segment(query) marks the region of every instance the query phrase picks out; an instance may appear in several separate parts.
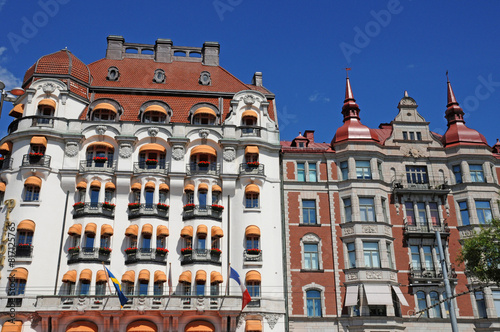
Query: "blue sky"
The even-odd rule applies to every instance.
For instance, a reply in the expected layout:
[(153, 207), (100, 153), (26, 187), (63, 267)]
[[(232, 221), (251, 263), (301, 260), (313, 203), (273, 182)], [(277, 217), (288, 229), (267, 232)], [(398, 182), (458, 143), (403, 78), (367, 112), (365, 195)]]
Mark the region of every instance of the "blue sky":
[[(93, 1), (59, 0), (24, 1), (0, 0), (0, 79), (10, 87), (19, 85), (25, 71), (41, 56), (66, 47), (87, 64), (104, 57), (107, 35), (123, 35), (126, 42), (154, 43), (157, 38), (170, 38), (175, 45), (201, 47), (204, 41), (218, 41), (221, 45), (221, 65), (243, 81), (249, 83), (255, 71), (263, 71), (264, 86), (276, 94), (282, 141), (292, 139), (301, 131), (312, 129), (316, 131), (316, 141), (329, 142), (342, 122), (341, 108), (343, 103), (345, 84), (345, 67), (351, 67), (350, 76), (355, 97), (361, 109), (362, 123), (376, 129), (381, 122), (390, 122), (397, 114), (397, 105), (405, 90), (418, 102), (419, 111), (430, 124), (430, 129), (442, 134), (446, 131), (444, 112), (446, 108), (446, 70), (450, 71), (450, 78), (457, 98), (466, 113), (466, 125), (483, 133), (491, 146), (500, 136), (495, 119), (500, 105), (500, 39), (500, 1), (467, 2), (463, 1), (334, 1), (330, 0), (304, 1), (225, 0), (157, 1)], [(7, 102), (1, 116), (0, 134), (4, 135), (11, 120), (7, 115), (12, 106)]]

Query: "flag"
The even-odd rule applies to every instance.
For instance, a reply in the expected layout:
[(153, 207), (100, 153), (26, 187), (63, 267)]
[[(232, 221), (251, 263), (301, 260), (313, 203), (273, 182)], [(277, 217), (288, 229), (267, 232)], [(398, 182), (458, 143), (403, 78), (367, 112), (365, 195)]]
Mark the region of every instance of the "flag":
[(128, 302), (128, 298), (126, 298), (121, 289), (121, 285), (111, 272), (105, 267), (107, 273), (115, 288), (120, 301), (121, 307)]
[(240, 310), (243, 310), (247, 304), (251, 301), (251, 297), (245, 285), (241, 282), (239, 274), (231, 267), (230, 268), (230, 279), (232, 279), (236, 281), (239, 285), (241, 289), (242, 293), (242, 309)]
[(171, 295), (172, 291), (172, 278), (171, 263), (169, 263), (169, 268), (170, 266), (168, 276), (169, 297)]

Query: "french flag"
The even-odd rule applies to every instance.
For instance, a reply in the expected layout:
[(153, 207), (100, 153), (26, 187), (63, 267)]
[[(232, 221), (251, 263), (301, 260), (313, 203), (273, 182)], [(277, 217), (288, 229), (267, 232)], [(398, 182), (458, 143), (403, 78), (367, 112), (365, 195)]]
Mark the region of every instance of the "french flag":
[(242, 291), (242, 309), (240, 310), (243, 310), (247, 304), (251, 301), (251, 297), (245, 285), (241, 282), (239, 274), (231, 267), (230, 268), (230, 278), (236, 281), (239, 285)]

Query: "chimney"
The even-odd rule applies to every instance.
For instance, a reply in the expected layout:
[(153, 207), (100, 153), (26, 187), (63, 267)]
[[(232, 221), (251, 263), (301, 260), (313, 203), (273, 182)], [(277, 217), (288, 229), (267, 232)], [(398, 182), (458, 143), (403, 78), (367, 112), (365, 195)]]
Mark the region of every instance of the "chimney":
[(252, 85), (258, 86), (261, 87), (263, 86), (263, 83), (262, 72), (255, 72), (255, 73), (252, 80)]
[(157, 39), (155, 45), (155, 62), (171, 63), (172, 61), (172, 44), (173, 46), (172, 40), (168, 39)]
[(203, 44), (202, 53), (202, 60), (204, 65), (211, 66), (219, 66), (219, 57), (220, 47), (219, 43), (215, 42), (206, 42)]
[(304, 137), (305, 137), (309, 140), (310, 144), (312, 142), (314, 142), (314, 130), (305, 130), (304, 133)]
[(123, 59), (123, 50), (124, 38), (121, 36), (117, 36), (111, 35), (107, 37), (107, 43), (106, 58), (109, 59), (119, 60)]

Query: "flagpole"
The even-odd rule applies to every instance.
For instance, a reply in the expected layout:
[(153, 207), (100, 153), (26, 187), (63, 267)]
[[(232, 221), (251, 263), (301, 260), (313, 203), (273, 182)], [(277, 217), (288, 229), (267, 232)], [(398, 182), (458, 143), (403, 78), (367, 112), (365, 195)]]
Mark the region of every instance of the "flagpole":
[(110, 288), (109, 281), (109, 276), (105, 267), (104, 262), (102, 262), (103, 268), (104, 271), (106, 276), (108, 286), (109, 290), (111, 296), (112, 295), (111, 286)]
[(168, 278), (169, 294), (169, 299), (170, 299), (172, 291), (172, 287), (171, 272), (171, 263), (170, 261), (169, 266)]
[(225, 294), (227, 297), (229, 294), (229, 290), (230, 274), (230, 268), (231, 264), (229, 262), (228, 267), (227, 280)]

